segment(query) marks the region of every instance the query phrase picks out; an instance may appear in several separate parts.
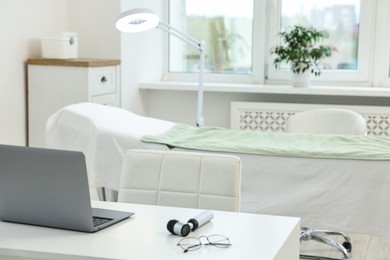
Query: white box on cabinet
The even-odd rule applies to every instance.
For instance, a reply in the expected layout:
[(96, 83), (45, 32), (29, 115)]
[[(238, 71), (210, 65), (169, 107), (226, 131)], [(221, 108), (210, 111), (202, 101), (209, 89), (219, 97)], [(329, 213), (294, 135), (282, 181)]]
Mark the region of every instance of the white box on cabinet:
[(41, 39), (42, 58), (59, 59), (73, 59), (77, 58), (78, 54), (78, 38), (77, 33), (73, 32), (50, 32)]

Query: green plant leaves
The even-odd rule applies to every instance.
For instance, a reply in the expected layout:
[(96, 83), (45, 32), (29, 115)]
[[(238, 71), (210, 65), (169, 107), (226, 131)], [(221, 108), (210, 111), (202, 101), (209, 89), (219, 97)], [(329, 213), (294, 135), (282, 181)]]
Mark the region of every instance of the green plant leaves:
[(319, 61), (324, 58), (332, 56), (332, 47), (325, 45), (318, 45), (319, 42), (330, 36), (326, 31), (320, 31), (312, 27), (305, 27), (300, 25), (296, 25), (287, 31), (280, 32), (279, 34), (281, 38), (281, 44), (271, 49), (271, 53), (275, 54), (274, 63), (275, 67), (279, 68), (282, 63), (290, 63), (293, 73), (302, 73), (309, 69), (315, 76), (319, 76), (321, 72), (319, 65)]

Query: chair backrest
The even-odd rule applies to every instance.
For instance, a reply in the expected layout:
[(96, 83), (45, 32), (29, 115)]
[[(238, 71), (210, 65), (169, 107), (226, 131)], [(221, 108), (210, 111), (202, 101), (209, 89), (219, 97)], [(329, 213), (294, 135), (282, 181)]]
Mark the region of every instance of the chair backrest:
[(118, 202), (123, 202), (170, 206), (195, 208), (234, 211), (240, 211), (241, 173), (241, 162), (240, 158), (230, 155), (224, 155), (193, 152), (169, 151), (147, 150), (134, 149), (126, 152), (123, 162), (121, 180), (118, 195)]
[(317, 109), (315, 110), (310, 110), (296, 113), (296, 114), (291, 116), (287, 121), (286, 126), (286, 132), (295, 133), (326, 134), (333, 134), (356, 135), (366, 135), (366, 123), (363, 116), (353, 111), (342, 109)]

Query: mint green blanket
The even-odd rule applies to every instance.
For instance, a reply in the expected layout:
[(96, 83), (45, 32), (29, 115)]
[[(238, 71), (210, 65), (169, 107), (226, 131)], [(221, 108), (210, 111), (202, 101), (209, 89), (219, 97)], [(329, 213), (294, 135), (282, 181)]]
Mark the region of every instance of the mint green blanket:
[(164, 144), (173, 147), (211, 151), (228, 152), (252, 154), (276, 156), (323, 158), (355, 159), (370, 160), (390, 160), (390, 137), (364, 136), (340, 135), (325, 135), (303, 134), (281, 133), (268, 133), (252, 131), (238, 131), (214, 127), (207, 127), (199, 128), (184, 124), (176, 124), (169, 130), (163, 134), (155, 136), (143, 136), (141, 140), (144, 142), (148, 142)]

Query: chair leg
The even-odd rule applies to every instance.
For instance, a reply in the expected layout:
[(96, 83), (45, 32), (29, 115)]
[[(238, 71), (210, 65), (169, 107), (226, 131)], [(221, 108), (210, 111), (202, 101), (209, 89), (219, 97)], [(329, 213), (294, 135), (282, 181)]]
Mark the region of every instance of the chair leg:
[(301, 254), (300, 257), (300, 259), (311, 260), (344, 260), (348, 258), (343, 258), (341, 259), (328, 257), (320, 256), (304, 255)]
[[(301, 231), (300, 237), (300, 241), (304, 240), (305, 241), (312, 239), (327, 244), (336, 248), (342, 252), (344, 257), (343, 259), (348, 259), (349, 257), (348, 251), (349, 252), (351, 252), (352, 248), (352, 246), (349, 237), (345, 234), (341, 232), (339, 232), (328, 230), (315, 230), (307, 228), (302, 228)], [(343, 237), (345, 241), (341, 244), (335, 240), (325, 237), (325, 235), (339, 235)], [(331, 258), (315, 256), (301, 255), (301, 259), (337, 259), (335, 258)]]
[(350, 241), (350, 238), (345, 233), (337, 231), (327, 230), (316, 230), (318, 229), (312, 231), (317, 234), (322, 233), (324, 235), (335, 235), (342, 236), (344, 240), (344, 242), (342, 244), (343, 248), (345, 248), (347, 252), (351, 252), (352, 250), (352, 245)]

